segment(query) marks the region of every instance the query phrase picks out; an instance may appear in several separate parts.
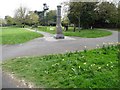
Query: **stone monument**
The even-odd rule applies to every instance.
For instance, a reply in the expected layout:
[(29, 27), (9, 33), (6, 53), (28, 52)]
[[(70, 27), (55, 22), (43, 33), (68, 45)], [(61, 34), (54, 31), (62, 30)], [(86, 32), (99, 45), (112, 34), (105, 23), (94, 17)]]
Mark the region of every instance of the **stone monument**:
[(64, 39), (64, 36), (62, 32), (61, 19), (61, 6), (59, 4), (57, 7), (57, 17), (56, 30), (56, 35), (54, 37), (57, 39)]

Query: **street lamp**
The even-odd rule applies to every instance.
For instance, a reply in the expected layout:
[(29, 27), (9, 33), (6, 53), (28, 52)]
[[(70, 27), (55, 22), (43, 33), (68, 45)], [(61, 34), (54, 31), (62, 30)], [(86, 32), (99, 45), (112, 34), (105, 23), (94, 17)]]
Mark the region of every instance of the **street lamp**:
[(43, 6), (43, 14), (44, 20), (44, 24), (46, 24), (46, 11), (49, 9), (46, 3), (44, 3)]
[(45, 4), (44, 2), (43, 7), (44, 5), (43, 10), (45, 10), (45, 11), (49, 9), (46, 3)]

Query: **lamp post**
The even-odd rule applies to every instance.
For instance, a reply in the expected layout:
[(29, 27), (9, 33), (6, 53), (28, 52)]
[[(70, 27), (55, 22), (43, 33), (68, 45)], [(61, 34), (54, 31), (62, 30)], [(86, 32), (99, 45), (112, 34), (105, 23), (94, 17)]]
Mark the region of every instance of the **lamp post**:
[(44, 24), (46, 24), (46, 11), (49, 9), (46, 3), (44, 3), (43, 6), (43, 12)]
[(56, 30), (56, 35), (54, 37), (57, 39), (64, 39), (64, 36), (62, 32), (61, 19), (61, 6), (59, 4), (57, 7), (57, 17)]

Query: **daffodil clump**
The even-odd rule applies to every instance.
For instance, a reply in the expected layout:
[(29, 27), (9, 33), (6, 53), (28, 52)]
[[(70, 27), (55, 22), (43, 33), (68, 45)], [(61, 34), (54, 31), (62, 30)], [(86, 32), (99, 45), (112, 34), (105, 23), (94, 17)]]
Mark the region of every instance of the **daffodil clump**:
[(102, 48), (98, 48), (93, 50), (88, 50), (80, 52), (79, 51), (73, 52), (68, 52), (65, 54), (61, 54), (51, 55), (36, 57), (29, 57), (17, 58), (10, 60), (7, 61), (3, 63), (3, 69), (9, 72), (13, 72), (15, 75), (21, 79), (21, 78), (33, 83), (38, 87), (57, 88), (101, 88), (118, 88), (119, 86), (118, 64), (119, 59), (118, 57), (119, 49), (117, 45), (113, 46), (103, 46)]

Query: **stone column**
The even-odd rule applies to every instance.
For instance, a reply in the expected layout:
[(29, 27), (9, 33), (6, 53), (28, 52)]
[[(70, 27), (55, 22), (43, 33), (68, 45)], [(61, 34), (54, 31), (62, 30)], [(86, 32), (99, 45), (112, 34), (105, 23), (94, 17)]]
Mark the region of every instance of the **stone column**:
[(61, 6), (57, 6), (57, 18), (56, 29), (56, 33), (55, 38), (58, 39), (64, 39), (64, 36), (62, 32), (61, 19)]

